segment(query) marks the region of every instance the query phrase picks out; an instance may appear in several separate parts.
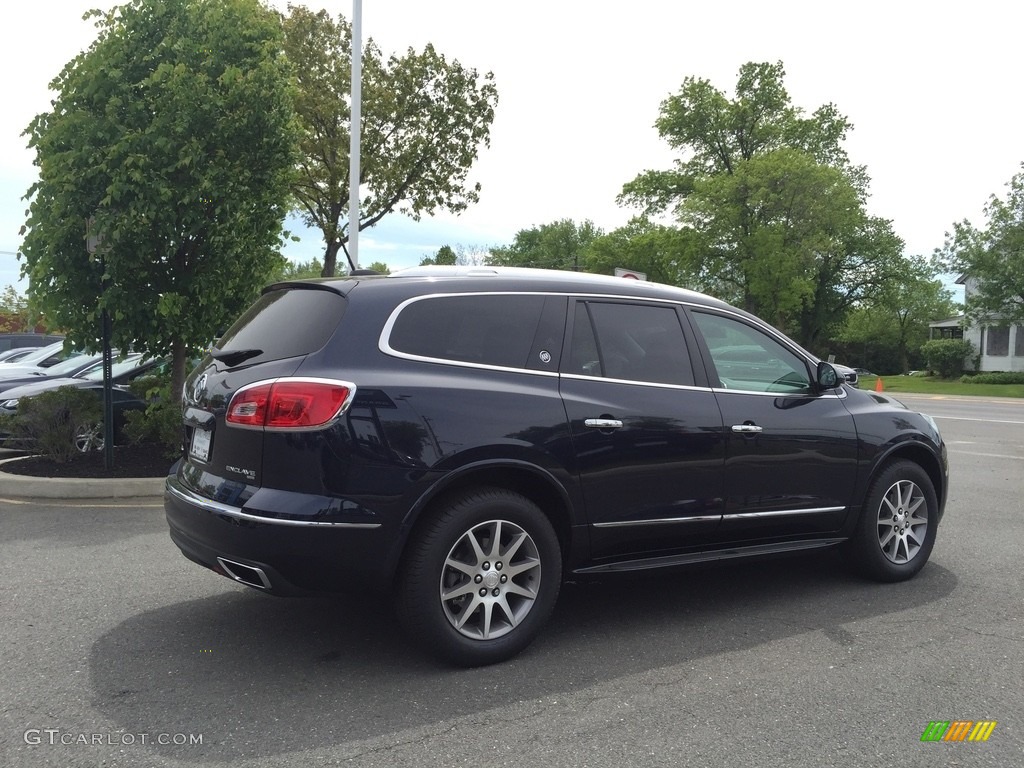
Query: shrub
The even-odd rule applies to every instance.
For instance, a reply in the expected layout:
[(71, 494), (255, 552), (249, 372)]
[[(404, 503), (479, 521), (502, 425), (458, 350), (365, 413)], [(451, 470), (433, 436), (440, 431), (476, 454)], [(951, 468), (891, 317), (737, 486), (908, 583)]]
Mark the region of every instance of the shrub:
[(102, 428), (102, 404), (95, 393), (68, 386), (19, 399), (16, 415), (7, 419), (11, 444), (28, 447), (58, 463), (65, 463), (80, 452), (75, 441), (81, 436)]
[(973, 353), (973, 347), (968, 341), (961, 339), (938, 339), (926, 342), (921, 349), (929, 369), (936, 372), (943, 378), (952, 378), (962, 375), (964, 367), (964, 361)]
[(126, 437), (133, 443), (154, 443), (164, 446), (167, 457), (175, 458), (181, 450), (182, 426), (180, 405), (177, 399), (171, 396), (169, 375), (141, 377), (130, 383), (129, 388), (135, 395), (149, 403), (144, 411), (131, 411), (127, 413), (123, 430)]
[(965, 375), (960, 378), (961, 383), (974, 384), (1024, 384), (1024, 372), (990, 372), (970, 375)]

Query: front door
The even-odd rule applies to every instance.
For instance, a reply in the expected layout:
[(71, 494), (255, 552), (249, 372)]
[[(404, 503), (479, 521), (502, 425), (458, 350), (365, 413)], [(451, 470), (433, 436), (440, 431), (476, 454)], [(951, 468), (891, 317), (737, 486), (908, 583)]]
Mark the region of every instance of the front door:
[(848, 515), (857, 473), (857, 436), (853, 418), (845, 406), (843, 388), (820, 392), (812, 382), (809, 362), (779, 338), (737, 315), (697, 310), (690, 312), (711, 362), (717, 399), (723, 416), (727, 443), (725, 471), (726, 495), (721, 537), (725, 542), (807, 534), (808, 538), (839, 530)]

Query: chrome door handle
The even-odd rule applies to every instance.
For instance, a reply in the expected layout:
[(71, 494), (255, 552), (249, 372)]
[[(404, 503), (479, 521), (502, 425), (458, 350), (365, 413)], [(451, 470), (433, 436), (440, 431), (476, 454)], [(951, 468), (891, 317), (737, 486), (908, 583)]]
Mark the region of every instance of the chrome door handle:
[(596, 418), (598, 419), (586, 419), (583, 424), (587, 427), (601, 430), (610, 429), (617, 429), (622, 427), (624, 423), (620, 420), (612, 419)]
[(738, 425), (733, 425), (731, 428), (734, 433), (753, 434), (761, 433), (764, 429), (762, 427), (752, 424), (740, 424)]

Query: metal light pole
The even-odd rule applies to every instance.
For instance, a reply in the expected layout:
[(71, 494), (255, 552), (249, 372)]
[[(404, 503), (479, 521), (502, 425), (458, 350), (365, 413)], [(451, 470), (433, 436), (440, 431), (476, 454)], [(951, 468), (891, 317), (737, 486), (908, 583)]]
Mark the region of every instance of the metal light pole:
[(359, 269), (358, 241), (359, 237), (360, 204), (359, 197), (361, 121), (361, 54), (362, 0), (353, 0), (351, 55), (351, 89), (350, 154), (349, 235), (349, 255), (354, 269)]
[[(113, 409), (112, 386), (112, 352), (110, 344), (111, 330), (111, 321), (108, 309), (104, 306), (101, 313), (102, 364), (103, 378), (103, 408), (104, 468), (108, 470), (113, 469)], [(87, 220), (86, 235), (86, 248), (90, 255), (99, 255), (100, 271), (100, 298), (101, 302), (106, 287), (105, 262), (105, 247), (102, 241), (102, 234), (93, 230), (95, 220), (91, 217)]]

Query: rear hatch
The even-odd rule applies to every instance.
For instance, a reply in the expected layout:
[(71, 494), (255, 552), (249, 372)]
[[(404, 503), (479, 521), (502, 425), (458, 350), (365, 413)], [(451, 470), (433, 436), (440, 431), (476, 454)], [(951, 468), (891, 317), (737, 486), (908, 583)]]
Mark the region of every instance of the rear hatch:
[(307, 357), (325, 346), (339, 326), (347, 304), (343, 290), (354, 283), (291, 283), (269, 287), (223, 336), (186, 381), (183, 393), (183, 461), (178, 474), (180, 481), (198, 495), (239, 507), (262, 485), (265, 434), (268, 429), (297, 431), (321, 429), (338, 410), (337, 398), (352, 398), (340, 385), (304, 379), (294, 376)]

